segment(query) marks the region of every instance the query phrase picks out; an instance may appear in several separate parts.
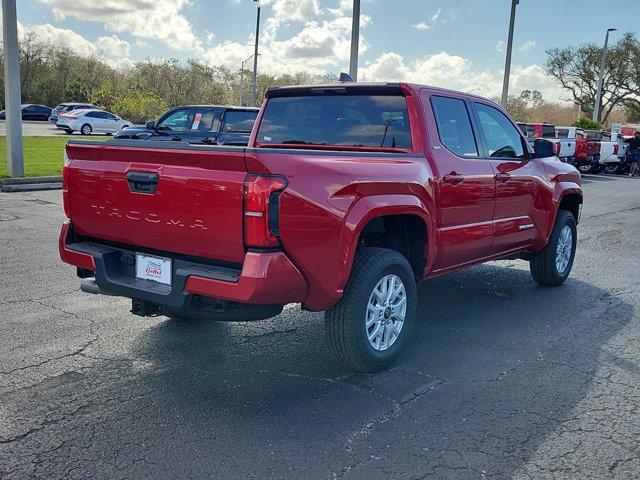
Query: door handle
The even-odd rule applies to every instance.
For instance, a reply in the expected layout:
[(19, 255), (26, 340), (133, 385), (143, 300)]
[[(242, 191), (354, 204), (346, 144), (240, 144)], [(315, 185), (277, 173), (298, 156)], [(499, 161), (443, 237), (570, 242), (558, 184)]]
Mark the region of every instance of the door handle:
[(157, 173), (129, 171), (126, 175), (126, 179), (129, 185), (130, 191), (133, 193), (137, 193), (154, 194), (158, 183), (159, 177)]
[(177, 135), (174, 135), (172, 138), (173, 141), (181, 141), (181, 137)]
[(504, 183), (510, 180), (511, 178), (510, 174), (508, 173), (498, 173), (494, 176), (496, 180), (501, 182)]
[(456, 173), (452, 172), (443, 176), (443, 182), (448, 183), (455, 185), (460, 183), (464, 181), (464, 176)]

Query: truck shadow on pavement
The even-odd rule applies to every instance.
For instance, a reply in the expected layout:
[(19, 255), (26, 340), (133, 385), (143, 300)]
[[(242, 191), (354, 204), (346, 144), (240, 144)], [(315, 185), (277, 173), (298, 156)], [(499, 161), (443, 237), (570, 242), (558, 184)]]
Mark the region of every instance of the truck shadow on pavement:
[[(506, 479), (525, 465), (538, 446), (563, 424), (592, 388), (603, 355), (602, 346), (633, 318), (633, 307), (621, 299), (592, 285), (571, 278), (559, 288), (537, 287), (522, 263), (505, 261), (484, 265), (421, 283), (414, 337), (395, 367), (374, 375), (354, 375), (337, 367), (324, 344), (323, 316), (293, 308), (274, 319), (256, 323), (215, 323), (168, 320), (149, 328), (138, 338), (134, 351), (136, 361), (149, 367), (126, 372), (119, 387), (128, 389), (131, 402), (122, 408), (135, 413), (132, 422), (145, 422), (145, 415), (153, 415), (152, 428), (145, 439), (161, 466), (179, 454), (186, 476), (223, 471), (234, 466), (246, 477), (326, 478), (330, 476), (392, 478), (378, 468), (392, 468), (397, 476), (433, 474), (455, 478), (481, 474)], [(149, 413), (148, 402), (153, 402), (153, 414)]]

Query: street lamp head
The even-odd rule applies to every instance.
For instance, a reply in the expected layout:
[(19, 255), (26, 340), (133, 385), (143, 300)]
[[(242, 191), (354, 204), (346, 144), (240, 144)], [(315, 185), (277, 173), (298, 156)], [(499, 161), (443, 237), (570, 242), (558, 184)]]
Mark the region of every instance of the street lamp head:
[(619, 29), (615, 28), (609, 28), (608, 30), (607, 28), (607, 32), (617, 31)]

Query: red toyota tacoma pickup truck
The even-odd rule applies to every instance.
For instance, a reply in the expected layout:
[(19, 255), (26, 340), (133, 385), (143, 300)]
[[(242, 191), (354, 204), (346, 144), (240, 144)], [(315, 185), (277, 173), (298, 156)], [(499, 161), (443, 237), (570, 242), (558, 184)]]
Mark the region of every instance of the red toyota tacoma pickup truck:
[(491, 260), (517, 257), (527, 259), (535, 282), (551, 286), (564, 283), (572, 267), (576, 246), (576, 229), (583, 201), (578, 171), (554, 157), (552, 144), (541, 139), (531, 147), (511, 118), (494, 102), (475, 96), (418, 85), (345, 83), (337, 85), (269, 88), (247, 148), (122, 140), (69, 142), (66, 148), (63, 187), (64, 207), (68, 220), (62, 227), (59, 243), (61, 259), (76, 267), (83, 291), (131, 297), (133, 314), (220, 320), (253, 320), (275, 316), (289, 303), (300, 303), (305, 310), (325, 311), (327, 340), (338, 360), (351, 370), (374, 371), (391, 363), (409, 339), (416, 309), (416, 281)]

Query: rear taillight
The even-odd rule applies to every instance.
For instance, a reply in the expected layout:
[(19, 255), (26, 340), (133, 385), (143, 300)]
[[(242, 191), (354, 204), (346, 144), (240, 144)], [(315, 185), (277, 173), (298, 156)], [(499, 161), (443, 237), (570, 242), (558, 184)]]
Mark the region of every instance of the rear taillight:
[(64, 115), (65, 118), (72, 120), (77, 120), (78, 118), (77, 116), (69, 115)]
[(616, 144), (615, 143), (614, 148), (613, 154), (617, 156), (619, 151), (619, 146), (620, 145)]
[(279, 246), (279, 198), (287, 183), (286, 177), (277, 175), (263, 175), (247, 174), (244, 183), (244, 239), (247, 247), (262, 248), (271, 248)]
[(71, 161), (68, 156), (66, 150), (64, 152), (64, 163), (62, 175), (62, 185), (63, 201), (64, 211), (67, 218), (71, 218), (69, 202), (69, 174)]
[(558, 156), (560, 154), (561, 148), (561, 144), (558, 142), (554, 142), (554, 151), (556, 156)]

